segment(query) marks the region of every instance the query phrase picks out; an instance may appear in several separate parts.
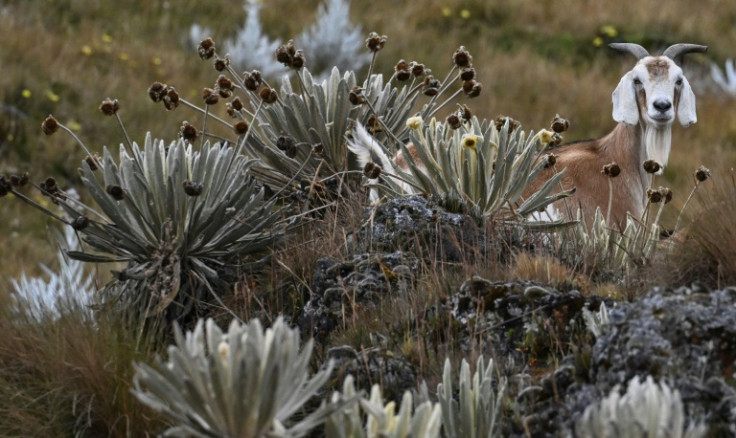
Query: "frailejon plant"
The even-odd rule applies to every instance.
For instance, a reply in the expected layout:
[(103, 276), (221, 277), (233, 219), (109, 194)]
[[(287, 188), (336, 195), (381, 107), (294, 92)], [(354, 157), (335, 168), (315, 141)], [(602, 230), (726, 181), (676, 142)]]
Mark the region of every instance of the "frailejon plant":
[(59, 232), (59, 242), (61, 246), (57, 258), (59, 266), (58, 272), (44, 265), (40, 266), (49, 279), (38, 277), (28, 277), (24, 272), (20, 278), (12, 280), (14, 292), (13, 296), (14, 300), (13, 310), (18, 313), (24, 313), (36, 322), (40, 323), (47, 319), (58, 319), (64, 311), (74, 310), (87, 317), (91, 316), (93, 300), (93, 278), (85, 273), (83, 262), (66, 257), (65, 250), (78, 250), (79, 243), (73, 228), (67, 226), (63, 233)]
[(598, 438), (630, 437), (635, 438), (694, 438), (706, 436), (707, 428), (703, 425), (692, 422), (686, 428), (684, 409), (679, 391), (673, 390), (664, 382), (656, 384), (650, 375), (645, 380), (635, 377), (629, 381), (625, 394), (621, 394), (620, 386), (616, 385), (607, 396), (598, 404), (588, 407), (575, 425), (576, 436)]
[[(237, 137), (232, 140), (238, 150), (260, 160), (254, 169), (263, 183), (283, 188), (283, 194), (306, 193), (311, 197), (323, 196), (329, 183), (346, 172), (359, 171), (345, 146), (354, 122), (360, 123), (381, 139), (408, 140), (408, 130), (404, 122), (415, 111), (421, 94), (429, 97), (420, 111), (428, 117), (464, 91), (469, 98), (479, 95), (482, 87), (477, 81), (466, 51), (462, 69), (455, 63), (443, 83), (435, 78), (423, 64), (401, 60), (396, 65), (394, 74), (386, 81), (381, 74), (373, 74), (372, 70), (377, 54), (385, 45), (386, 37), (371, 33), (365, 43), (373, 55), (367, 79), (360, 84), (353, 71), (341, 72), (335, 67), (324, 81), (316, 80), (306, 67), (307, 56), (290, 41), (276, 49), (276, 59), (295, 72), (293, 79), (285, 78), (278, 93), (257, 70), (241, 74), (234, 69), (228, 56), (220, 57), (212, 39), (202, 40), (197, 51), (203, 59), (214, 59), (214, 67), (222, 73), (214, 87), (205, 89), (204, 98), (205, 108), (200, 108), (180, 98), (173, 88), (156, 83), (148, 90), (154, 101), (163, 101), (169, 110), (183, 103), (235, 131)], [(231, 121), (214, 116), (212, 106), (224, 99), (230, 99), (224, 104)], [(167, 90), (173, 92), (176, 99), (167, 99)], [(203, 128), (200, 135), (215, 135)], [(454, 88), (458, 89), (452, 94), (446, 93)]]
[[(404, 393), (398, 413), (395, 402), (384, 403), (379, 385), (375, 384), (371, 389), (370, 399), (360, 397), (359, 404), (351, 405), (338, 410), (329, 416), (325, 422), (325, 437), (330, 438), (372, 438), (376, 437), (397, 438), (433, 438), (439, 436), (442, 418), (440, 404), (427, 401), (420, 404), (414, 410), (414, 399), (410, 391)], [(359, 396), (355, 390), (353, 377), (349, 374), (343, 383), (342, 393), (334, 393), (330, 403), (337, 404), (344, 400), (351, 400)]]
[(525, 217), (572, 193), (568, 191), (553, 193), (557, 190), (564, 171), (558, 173), (543, 185), (538, 191), (524, 200), (522, 194), (540, 171), (550, 165), (548, 156), (537, 159), (539, 150), (545, 145), (545, 132), (525, 134), (520, 128), (510, 129), (510, 120), (498, 124), (486, 120), (480, 121), (474, 115), (463, 120), (438, 122), (435, 118), (427, 124), (419, 117), (409, 119), (406, 124), (410, 129), (411, 151), (402, 143), (398, 144), (404, 167), (387, 158), (392, 151), (365, 131), (358, 129), (356, 138), (351, 143), (350, 148), (359, 155), (369, 150), (377, 151), (381, 162), (376, 164), (388, 169), (379, 173), (384, 177), (371, 185), (380, 195), (389, 198), (415, 193), (425, 193), (439, 196), (447, 207), (456, 211), (465, 211), (476, 217), (489, 217), (498, 216), (506, 219), (520, 221)]
[(158, 359), (154, 365), (136, 364), (133, 392), (140, 401), (165, 415), (173, 422), (173, 426), (164, 433), (169, 436), (221, 437), (294, 437), (303, 436), (325, 420), (327, 416), (351, 401), (344, 401), (322, 406), (307, 416), (298, 420), (294, 417), (328, 380), (331, 372), (331, 365), (309, 377), (309, 363), (313, 346), (312, 340), (300, 347), (298, 331), (288, 327), (282, 318), (278, 318), (270, 329), (264, 330), (257, 318), (244, 325), (234, 320), (225, 334), (211, 319), (198, 322), (194, 330), (183, 335), (178, 326), (174, 329), (176, 344), (168, 347), (168, 360)]
[[(263, 190), (249, 174), (254, 161), (236, 153), (231, 146), (205, 143), (198, 151), (183, 139), (166, 144), (148, 134), (142, 149), (135, 142), (127, 147), (121, 144), (118, 161), (106, 147), (101, 158), (93, 157), (81, 143), (88, 155), (79, 171), (83, 183), (98, 207), (92, 207), (65, 195), (50, 177), (39, 188), (66, 211), (68, 219), (42, 208), (45, 212), (70, 225), (78, 232), (85, 244), (82, 250), (66, 252), (72, 259), (95, 263), (122, 262), (128, 263), (102, 291), (102, 301), (141, 316), (165, 316), (167, 320), (189, 318), (209, 304), (219, 300), (218, 293), (227, 289), (245, 263), (257, 262), (283, 235), (289, 209), (275, 209), (275, 200), (265, 200)], [(65, 127), (49, 117), (44, 124), (44, 129)], [(39, 207), (15, 189), (11, 189), (16, 196)]]
[(494, 384), (494, 362), (490, 359), (487, 364), (482, 356), (477, 361), (475, 373), (471, 376), (469, 363), (463, 359), (459, 373), (457, 389), (453, 386), (452, 369), (449, 359), (445, 360), (442, 382), (438, 385), (437, 394), (442, 410), (442, 418), (443, 435), (447, 437), (464, 437), (475, 438), (500, 436), (500, 417), (506, 382), (502, 380)]

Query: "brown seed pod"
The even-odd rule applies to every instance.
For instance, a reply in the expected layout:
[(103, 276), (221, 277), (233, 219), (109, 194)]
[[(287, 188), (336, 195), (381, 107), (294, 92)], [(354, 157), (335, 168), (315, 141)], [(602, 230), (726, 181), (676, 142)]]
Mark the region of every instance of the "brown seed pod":
[(99, 169), (98, 162), (99, 164), (97, 157), (86, 156), (85, 161), (90, 168), (90, 170), (95, 171)]
[(617, 177), (620, 173), (621, 171), (620, 167), (617, 163), (613, 162), (603, 166), (601, 173), (605, 175), (606, 176), (613, 178)]
[(48, 116), (42, 124), (42, 131), (47, 135), (51, 135), (58, 131), (59, 127), (58, 121), (52, 116)]
[(475, 69), (471, 67), (466, 67), (461, 70), (459, 77), (460, 76), (461, 81), (469, 81), (475, 79), (476, 73)]
[(544, 167), (545, 168), (549, 168), (554, 167), (557, 161), (558, 155), (551, 153), (547, 154), (546, 155), (546, 161)]
[(384, 36), (380, 36), (375, 32), (370, 32), (366, 41), (366, 47), (372, 52), (377, 52), (383, 49), (387, 40), (387, 36), (383, 35)]
[(647, 190), (647, 197), (651, 203), (658, 203), (662, 201), (662, 195), (659, 190), (651, 189), (651, 188)]
[(179, 106), (179, 95), (177, 91), (176, 91), (174, 87), (167, 87), (165, 96), (163, 97), (163, 101), (164, 105), (167, 110), (172, 110)]
[(368, 161), (365, 165), (363, 171), (364, 175), (369, 179), (377, 179), (380, 175), (382, 170), (381, 166), (373, 162)]
[(183, 139), (191, 142), (195, 140), (199, 136), (199, 132), (197, 128), (185, 120), (180, 128), (180, 134)]
[(209, 59), (213, 57), (215, 53), (215, 44), (213, 38), (207, 38), (199, 43), (198, 49), (198, 53), (201, 59), (206, 60), (204, 59)]
[(119, 103), (117, 99), (113, 100), (108, 98), (103, 100), (99, 107), (100, 111), (105, 115), (110, 116), (115, 115), (119, 109)]
[(410, 64), (411, 68), (411, 72), (413, 76), (417, 77), (421, 76), (425, 74), (426, 69), (425, 65), (420, 63), (413, 62)]
[(167, 86), (160, 82), (154, 82), (148, 89), (149, 96), (153, 102), (158, 102), (162, 100), (166, 94)]
[(233, 129), (236, 134), (240, 136), (244, 135), (248, 132), (249, 128), (249, 125), (247, 121), (241, 120), (233, 125)]
[(695, 173), (695, 177), (698, 182), (702, 182), (708, 179), (711, 175), (711, 171), (707, 168), (706, 167), (701, 165), (696, 171)]
[(214, 67), (216, 71), (221, 72), (225, 70), (226, 70), (230, 63), (230, 60), (228, 56), (224, 59), (220, 58), (216, 58), (216, 59), (213, 64)]
[(565, 131), (569, 128), (569, 122), (558, 114), (554, 118), (551, 123), (551, 130), (557, 133), (561, 133)]
[(124, 190), (121, 186), (117, 185), (110, 185), (106, 186), (106, 192), (114, 199), (119, 201), (124, 199), (125, 195)]
[(257, 70), (254, 70), (249, 73), (245, 73), (244, 78), (244, 82), (245, 88), (251, 91), (255, 91), (261, 86), (263, 82), (261, 73)]
[(259, 95), (263, 102), (267, 104), (275, 103), (278, 99), (278, 95), (276, 91), (271, 88), (265, 87), (260, 90)]
[(643, 167), (646, 172), (652, 174), (657, 172), (661, 169), (661, 165), (657, 162), (653, 160), (647, 160), (643, 163)]
[(464, 46), (460, 46), (454, 53), (452, 58), (453, 63), (458, 67), (462, 68), (467, 67), (471, 67), (472, 63), (472, 57), (468, 51), (466, 50)]
[(219, 101), (219, 96), (215, 91), (214, 89), (210, 88), (204, 88), (202, 94), (203, 101), (208, 105), (214, 105), (218, 103)]
[(73, 219), (71, 225), (73, 229), (78, 231), (84, 229), (88, 227), (90, 222), (88, 218), (86, 216), (80, 215), (81, 216), (77, 216), (74, 220)]
[(183, 188), (186, 194), (193, 197), (199, 196), (203, 190), (203, 184), (198, 182), (194, 182), (189, 180), (183, 181)]
[(450, 127), (450, 128), (454, 130), (458, 129), (462, 126), (462, 122), (460, 118), (457, 114), (451, 114), (446, 118), (446, 122)]

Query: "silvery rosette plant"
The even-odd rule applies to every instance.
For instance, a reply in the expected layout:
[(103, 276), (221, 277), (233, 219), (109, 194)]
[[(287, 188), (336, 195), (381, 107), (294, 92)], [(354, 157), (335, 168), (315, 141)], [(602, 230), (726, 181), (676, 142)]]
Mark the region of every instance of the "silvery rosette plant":
[[(410, 132), (410, 138), (415, 156), (400, 142), (397, 146), (408, 171), (401, 169), (394, 161), (382, 160), (383, 168), (388, 167), (387, 171), (381, 170), (380, 182), (371, 185), (381, 195), (389, 198), (415, 193), (425, 193), (439, 196), (448, 208), (467, 212), (476, 217), (490, 217), (497, 216), (518, 220), (545, 207), (555, 201), (570, 195), (571, 191), (558, 192), (560, 180), (564, 171), (558, 173), (547, 181), (539, 190), (525, 199), (521, 195), (545, 167), (550, 165), (548, 155), (537, 160), (538, 152), (545, 144), (545, 135), (552, 137), (547, 131), (527, 135), (519, 128), (511, 129), (509, 120), (498, 126), (486, 120), (480, 121), (474, 116), (464, 119), (455, 116), (455, 121), (440, 122), (433, 118), (427, 124), (419, 117), (410, 118), (407, 122)], [(381, 150), (379, 154), (384, 157), (393, 155), (391, 149), (363, 131), (349, 146), (355, 151), (368, 148), (357, 143), (370, 144)]]
[[(371, 389), (370, 399), (360, 397), (359, 404), (347, 406), (332, 413), (325, 422), (325, 436), (329, 438), (371, 438), (375, 437), (398, 438), (433, 438), (439, 436), (442, 419), (440, 404), (426, 401), (413, 408), (414, 403), (412, 394), (408, 391), (404, 393), (398, 413), (395, 402), (384, 403), (379, 385), (375, 384)], [(331, 400), (332, 404), (336, 404), (343, 400), (349, 400), (359, 397), (354, 387), (353, 377), (348, 375), (343, 383), (342, 393), (334, 393)]]
[(63, 202), (75, 222), (88, 217), (88, 226), (78, 228), (89, 250), (69, 252), (70, 257), (90, 262), (124, 262), (128, 265), (118, 273), (116, 281), (106, 290), (110, 299), (120, 299), (125, 307), (137, 309), (149, 316), (158, 315), (167, 310), (169, 319), (177, 319), (196, 311), (195, 306), (202, 302), (212, 302), (235, 273), (246, 256), (259, 257), (282, 236), (283, 230), (279, 224), (284, 213), (274, 208), (274, 201), (265, 201), (263, 190), (248, 173), (254, 161), (235, 153), (232, 147), (205, 143), (198, 151), (182, 140), (166, 144), (161, 140), (155, 142), (149, 133), (141, 150), (134, 142), (131, 148), (121, 147), (117, 162), (108, 149), (104, 150), (96, 172), (86, 162), (80, 170), (82, 181), (101, 212)]
[(692, 423), (686, 427), (684, 410), (681, 396), (677, 390), (672, 390), (665, 382), (655, 383), (650, 375), (645, 380), (635, 377), (630, 380), (625, 393), (621, 394), (621, 387), (617, 384), (599, 404), (588, 407), (575, 425), (575, 435), (596, 438), (621, 437), (646, 438), (696, 438), (706, 436), (707, 428), (702, 424)]
[(66, 252), (73, 259), (96, 263), (127, 263), (101, 291), (101, 302), (140, 316), (163, 317), (169, 321), (189, 318), (210, 303), (220, 302), (219, 293), (228, 289), (244, 265), (258, 262), (283, 235), (285, 228), (294, 222), (287, 207), (275, 208), (276, 200), (265, 200), (263, 189), (250, 174), (255, 161), (239, 154), (230, 146), (205, 142), (198, 151), (184, 138), (167, 144), (148, 135), (142, 148), (129, 140), (128, 146), (121, 145), (118, 160), (106, 147), (101, 157), (93, 156), (85, 145), (67, 128), (49, 116), (41, 127), (49, 135), (61, 129), (72, 135), (88, 155), (79, 170), (82, 181), (96, 207), (77, 201), (60, 189), (53, 178), (48, 178), (38, 188), (64, 209), (68, 217), (63, 217), (39, 205), (9, 185), (14, 195), (74, 228), (84, 243), (81, 249)]
[(439, 402), (442, 408), (442, 418), (443, 435), (447, 437), (462, 437), (475, 438), (500, 436), (498, 428), (500, 423), (501, 405), (505, 390), (505, 380), (494, 384), (494, 362), (490, 359), (487, 364), (482, 356), (478, 360), (475, 373), (471, 376), (469, 363), (463, 358), (460, 369), (457, 388), (453, 387), (452, 369), (449, 359), (445, 360), (442, 382), (438, 385), (437, 392)]
[(175, 345), (169, 346), (167, 360), (158, 358), (152, 366), (142, 363), (136, 364), (133, 393), (142, 403), (163, 413), (174, 425), (164, 432), (164, 436), (211, 437), (301, 437), (320, 424), (336, 409), (345, 406), (346, 402), (324, 405), (300, 420), (294, 417), (328, 380), (331, 372), (331, 365), (310, 377), (309, 365), (313, 344), (311, 340), (301, 347), (297, 330), (289, 328), (282, 318), (278, 318), (271, 328), (264, 330), (256, 318), (245, 325), (233, 320), (227, 332), (223, 332), (211, 319), (198, 322), (194, 330), (183, 335), (179, 327), (175, 328)]

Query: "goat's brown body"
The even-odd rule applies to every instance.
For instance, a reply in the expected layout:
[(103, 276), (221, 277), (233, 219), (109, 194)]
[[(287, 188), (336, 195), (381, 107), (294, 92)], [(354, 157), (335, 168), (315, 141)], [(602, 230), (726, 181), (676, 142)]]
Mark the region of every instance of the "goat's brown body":
[[(646, 190), (649, 186), (649, 179), (642, 166), (644, 159), (642, 147), (632, 148), (632, 145), (640, 145), (642, 141), (642, 130), (639, 125), (631, 126), (618, 124), (611, 133), (599, 139), (583, 141), (567, 144), (551, 150), (542, 151), (542, 154), (552, 153), (557, 155), (555, 166), (544, 170), (530, 186), (525, 190), (524, 195), (529, 196), (539, 189), (545, 181), (563, 169), (567, 169), (561, 181), (562, 188), (569, 189), (574, 187), (576, 191), (573, 196), (556, 202), (552, 207), (566, 220), (576, 220), (578, 209), (582, 210), (586, 223), (590, 226), (593, 220), (596, 208), (600, 207), (604, 218), (608, 213), (609, 191), (609, 178), (612, 184), (611, 191), (612, 200), (610, 215), (611, 226), (623, 229), (628, 212), (635, 217), (641, 217), (645, 203)], [(603, 165), (614, 162), (620, 166), (621, 174), (612, 179), (601, 172)]]

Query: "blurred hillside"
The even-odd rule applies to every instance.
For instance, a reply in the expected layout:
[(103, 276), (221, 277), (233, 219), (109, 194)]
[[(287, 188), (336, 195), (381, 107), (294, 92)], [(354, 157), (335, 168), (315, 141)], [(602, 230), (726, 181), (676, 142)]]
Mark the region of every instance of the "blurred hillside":
[[(722, 66), (725, 59), (736, 56), (736, 6), (713, 0), (700, 2), (644, 0), (627, 4), (589, 1), (536, 2), (531, 0), (503, 1), (418, 0), (396, 9), (395, 2), (353, 2), (351, 17), (367, 33), (373, 30), (390, 38), (377, 60), (376, 71), (389, 75), (398, 59), (415, 60), (440, 73), (447, 71), (452, 53), (461, 44), (469, 49), (484, 89), (480, 97), (467, 103), (480, 118), (511, 115), (529, 129), (545, 128), (557, 112), (572, 122), (565, 140), (599, 137), (612, 128), (610, 95), (622, 74), (633, 65), (633, 58), (611, 52), (605, 45), (613, 41), (636, 42), (655, 52), (678, 41), (709, 45), (709, 53), (690, 57), (685, 68), (698, 96), (698, 124), (686, 130), (676, 126), (670, 165), (658, 183), (672, 187), (675, 192), (673, 215), (685, 199), (692, 180), (692, 171), (702, 163), (717, 175), (729, 171), (736, 159), (736, 100), (719, 93), (710, 79), (710, 61)], [(210, 64), (200, 61), (188, 36), (193, 23), (210, 28), (215, 42), (232, 38), (245, 21), (245, 12), (240, 1), (132, 0), (116, 2), (94, 2), (86, 0), (18, 0), (0, 2), (0, 174), (30, 171), (32, 181), (39, 182), (49, 175), (57, 178), (63, 188), (81, 187), (76, 169), (83, 154), (68, 136), (45, 137), (39, 124), (50, 113), (72, 128), (95, 152), (124, 140), (116, 121), (102, 115), (96, 107), (106, 96), (120, 100), (122, 118), (133, 139), (141, 143), (147, 130), (159, 138), (176, 139), (182, 120), (199, 123), (198, 115), (182, 108), (169, 113), (151, 102), (145, 91), (154, 80), (174, 85), (185, 99), (198, 102), (202, 87), (210, 86), (215, 76)], [(55, 252), (49, 250), (46, 218), (10, 196), (0, 200), (0, 246), (4, 255), (0, 273), (6, 279), (22, 271), (37, 272), (38, 262), (51, 263)], [(285, 41), (294, 37), (313, 21), (319, 1), (267, 0), (260, 12), (265, 33), (272, 39)]]

